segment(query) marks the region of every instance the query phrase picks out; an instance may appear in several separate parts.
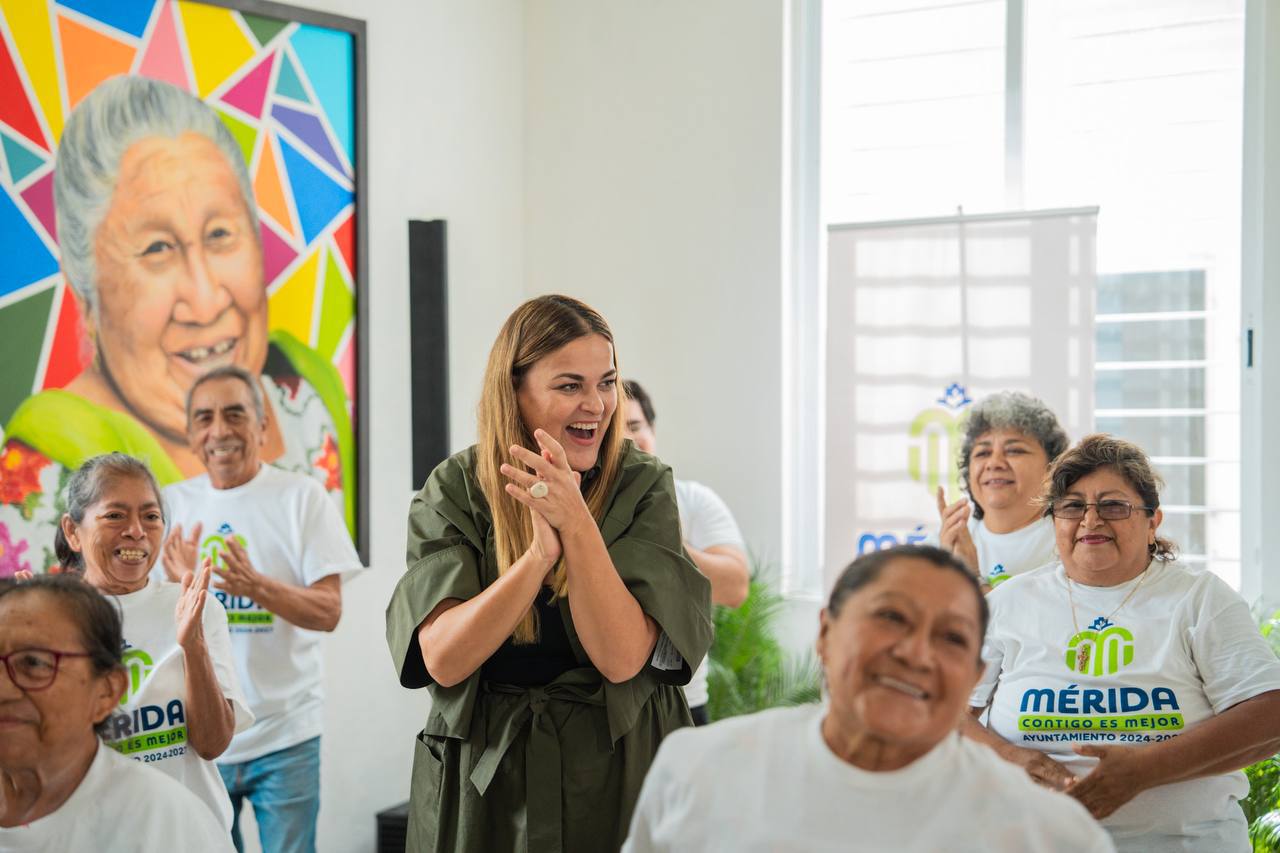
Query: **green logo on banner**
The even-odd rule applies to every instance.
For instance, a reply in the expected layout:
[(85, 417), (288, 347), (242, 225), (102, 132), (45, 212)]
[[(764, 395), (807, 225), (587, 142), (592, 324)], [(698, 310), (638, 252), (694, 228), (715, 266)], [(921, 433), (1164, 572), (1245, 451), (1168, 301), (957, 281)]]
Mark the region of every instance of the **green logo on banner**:
[(952, 500), (960, 494), (957, 460), (962, 441), (964, 420), (968, 412), (961, 410), (972, 401), (964, 387), (953, 382), (935, 402), (941, 406), (921, 411), (910, 424), (907, 469), (912, 480), (923, 483), (930, 494), (935, 493), (939, 485), (945, 485)]

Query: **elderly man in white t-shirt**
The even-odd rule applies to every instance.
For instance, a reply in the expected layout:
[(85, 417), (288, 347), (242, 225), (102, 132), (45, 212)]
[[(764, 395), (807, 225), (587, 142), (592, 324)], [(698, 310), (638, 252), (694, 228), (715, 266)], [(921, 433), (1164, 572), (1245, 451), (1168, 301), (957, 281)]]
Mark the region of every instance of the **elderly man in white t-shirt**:
[[(692, 481), (676, 479), (677, 501), (685, 548), (694, 562), (711, 583), (713, 604), (736, 608), (744, 602), (749, 592), (750, 573), (741, 534), (727, 506), (715, 492), (705, 485)], [(630, 380), (625, 382), (627, 397), (625, 416), (626, 435), (643, 451), (656, 455), (655, 412), (650, 398), (640, 384)], [(694, 673), (684, 691), (696, 725), (707, 724), (707, 667), (705, 659)]]
[(206, 373), (191, 386), (187, 402), (189, 450), (203, 462), (208, 473), (163, 489), (173, 526), (165, 546), (164, 572), (175, 579), (204, 559), (211, 562), (217, 576), (214, 593), (226, 610), (236, 667), (256, 723), (238, 735), (217, 762), (235, 810), (232, 837), (238, 851), (244, 849), (238, 819), (244, 798), (252, 803), (263, 849), (272, 853), (314, 851), (319, 799), (319, 751), (323, 717), (322, 664), (318, 633), (335, 630), (341, 615), (341, 579), (363, 569), (337, 506), (317, 480), (263, 463), (282, 447), (277, 425), (267, 421), (259, 381), (237, 366), (223, 366)]

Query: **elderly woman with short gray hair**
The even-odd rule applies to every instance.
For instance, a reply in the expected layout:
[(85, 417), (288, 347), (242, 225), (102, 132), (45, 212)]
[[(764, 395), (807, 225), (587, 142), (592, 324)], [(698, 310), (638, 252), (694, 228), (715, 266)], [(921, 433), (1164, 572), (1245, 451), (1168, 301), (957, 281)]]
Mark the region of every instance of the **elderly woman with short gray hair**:
[(120, 450), (146, 461), (163, 486), (203, 473), (203, 464), (188, 448), (184, 401), (194, 379), (217, 366), (237, 365), (257, 378), (266, 400), (265, 462), (319, 479), (347, 514), (349, 527), (354, 517), (352, 434), (343, 383), (332, 363), (283, 330), (269, 331), (262, 240), (250, 176), (238, 144), (210, 106), (166, 82), (122, 75), (103, 82), (78, 104), (67, 122), (58, 147), (54, 183), (61, 263), (94, 350), (93, 362), (63, 388), (43, 390), (22, 402), (2, 431), (6, 442), (0, 449), (0, 540), (10, 558), (0, 558), (0, 578), (25, 569), (39, 572), (54, 567), (52, 541), (61, 513), (59, 506), (67, 475), (93, 455)]
[(968, 411), (959, 459), (960, 482), (967, 495), (948, 505), (943, 488), (938, 489), (937, 502), (941, 525), (938, 543), (965, 562), (985, 586), (993, 587), (1013, 576), (1036, 568), (1055, 559), (1053, 526), (1035, 503), (1049, 466), (1068, 446), (1068, 437), (1055, 415), (1041, 400), (1019, 392), (999, 392), (982, 399)]

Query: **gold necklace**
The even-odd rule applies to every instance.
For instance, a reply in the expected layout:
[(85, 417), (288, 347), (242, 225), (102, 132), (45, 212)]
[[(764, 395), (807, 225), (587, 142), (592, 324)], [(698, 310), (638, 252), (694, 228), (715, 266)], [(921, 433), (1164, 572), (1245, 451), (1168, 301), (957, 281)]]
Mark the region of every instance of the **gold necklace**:
[[(1105, 617), (1105, 621), (1110, 623), (1112, 619), (1134, 595), (1145, 580), (1150, 570), (1150, 566), (1141, 573), (1138, 581), (1115, 609)], [(1085, 673), (1090, 659), (1090, 650), (1092, 646), (1081, 642), (1078, 647), (1076, 659), (1076, 672)], [(1073, 583), (1070, 577), (1066, 575), (1068, 594), (1076, 637), (1081, 633), (1078, 623), (1072, 590)]]

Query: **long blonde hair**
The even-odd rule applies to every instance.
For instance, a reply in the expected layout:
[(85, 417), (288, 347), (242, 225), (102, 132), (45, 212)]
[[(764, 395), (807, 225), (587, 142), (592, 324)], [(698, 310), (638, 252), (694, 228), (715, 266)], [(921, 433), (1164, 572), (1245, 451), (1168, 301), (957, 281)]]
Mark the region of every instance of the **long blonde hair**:
[[(497, 336), (488, 359), (478, 411), (478, 440), (475, 454), (476, 476), (491, 511), (499, 575), (507, 571), (529, 548), (533, 535), (529, 511), (503, 489), (508, 480), (499, 470), (502, 463), (511, 461), (509, 447), (519, 444), (538, 454), (541, 450), (520, 417), (517, 393), (529, 369), (538, 361), (572, 341), (597, 333), (613, 344), (614, 338), (605, 319), (596, 311), (578, 300), (562, 295), (544, 295), (525, 302), (510, 315)], [(597, 461), (599, 473), (587, 483), (583, 496), (597, 524), (603, 519), (606, 501), (620, 472), (623, 431), (616, 411), (606, 427)], [(517, 644), (536, 643), (538, 632), (536, 608), (531, 608), (516, 626), (512, 636)], [(556, 596), (564, 596), (566, 581), (563, 559), (555, 569), (552, 587)], [(617, 368), (616, 348), (613, 365)]]

